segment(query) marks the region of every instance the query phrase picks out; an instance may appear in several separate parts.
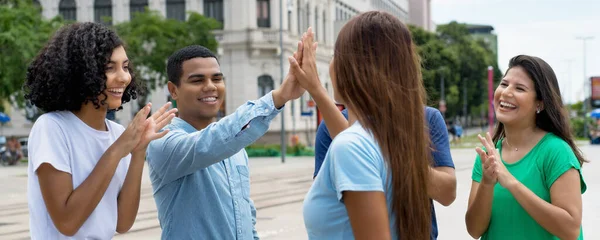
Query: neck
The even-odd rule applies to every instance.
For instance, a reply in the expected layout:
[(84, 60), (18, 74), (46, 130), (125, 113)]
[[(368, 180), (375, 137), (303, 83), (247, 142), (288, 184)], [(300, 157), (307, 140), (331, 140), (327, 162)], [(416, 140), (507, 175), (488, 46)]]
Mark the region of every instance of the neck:
[(94, 129), (101, 131), (108, 131), (105, 123), (105, 119), (107, 114), (107, 110), (108, 110), (106, 106), (102, 106), (96, 109), (92, 103), (88, 102), (87, 104), (82, 105), (81, 109), (77, 111), (72, 111), (76, 116), (89, 126)]
[(349, 122), (348, 126), (350, 126), (354, 124), (358, 119), (358, 118), (355, 113), (356, 112), (352, 111), (349, 107), (348, 109), (348, 124)]
[(526, 147), (527, 144), (532, 138), (539, 130), (535, 125), (531, 125), (526, 127), (522, 127), (510, 126), (504, 125), (505, 141), (507, 141), (511, 148), (519, 148)]
[(216, 122), (216, 117), (210, 118), (200, 118), (193, 116), (184, 114), (180, 112), (178, 117), (194, 127), (195, 129), (200, 130), (204, 129), (205, 128), (210, 124), (214, 122)]

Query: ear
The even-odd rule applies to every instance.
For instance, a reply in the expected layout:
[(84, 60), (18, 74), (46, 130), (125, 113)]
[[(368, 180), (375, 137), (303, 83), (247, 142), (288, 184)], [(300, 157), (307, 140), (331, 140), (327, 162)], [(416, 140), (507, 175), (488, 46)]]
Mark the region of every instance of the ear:
[(544, 110), (544, 103), (541, 101), (537, 101), (537, 105), (536, 110), (538, 113)]
[(178, 90), (177, 86), (173, 83), (169, 81), (170, 82), (167, 82), (169, 92), (173, 100), (177, 100), (178, 96)]

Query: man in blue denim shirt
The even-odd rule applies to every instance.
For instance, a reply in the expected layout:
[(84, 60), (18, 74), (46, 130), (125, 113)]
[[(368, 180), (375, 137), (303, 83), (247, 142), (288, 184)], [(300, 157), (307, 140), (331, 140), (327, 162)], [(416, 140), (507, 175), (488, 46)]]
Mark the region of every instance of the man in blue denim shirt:
[(162, 231), (162, 239), (209, 239), (213, 240), (250, 239), (259, 239), (255, 228), (256, 218), (256, 210), (250, 196), (248, 158), (244, 148), (262, 136), (268, 129), (270, 123), (288, 100), (299, 98), (305, 92), (289, 75), (281, 86), (255, 101), (250, 101), (240, 107), (232, 114), (223, 118), (217, 122), (216, 117), (225, 97), (225, 83), (216, 56), (206, 48), (199, 46), (190, 46), (177, 51), (168, 60), (168, 86), (171, 96), (177, 103), (179, 117), (172, 120), (172, 123), (164, 128), (170, 132), (159, 140), (151, 142), (148, 148), (147, 159)]
[[(448, 134), (444, 119), (438, 110), (430, 107), (426, 107), (425, 112), (429, 134), (432, 144), (433, 167), (431, 170), (429, 185), (430, 189), (429, 193), (430, 197), (445, 206), (449, 206), (455, 199), (456, 193), (456, 180), (454, 166), (450, 151)], [(323, 121), (318, 128), (315, 143), (315, 169), (313, 177), (316, 177), (325, 158), (327, 152), (332, 141), (327, 127)], [(437, 239), (438, 233), (437, 221), (434, 208), (432, 202), (432, 225), (431, 240)], [(341, 112), (348, 119), (348, 110), (346, 109)]]

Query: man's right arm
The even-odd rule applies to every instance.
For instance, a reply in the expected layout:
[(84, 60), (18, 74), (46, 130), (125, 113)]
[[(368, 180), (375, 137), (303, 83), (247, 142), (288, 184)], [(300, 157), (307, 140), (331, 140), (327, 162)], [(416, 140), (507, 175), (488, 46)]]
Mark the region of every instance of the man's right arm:
[(172, 129), (165, 137), (151, 142), (148, 151), (149, 164), (162, 176), (163, 180), (169, 182), (221, 161), (235, 154), (261, 137), (266, 133), (272, 120), (281, 110), (275, 108), (272, 93), (269, 93), (258, 100), (248, 102), (240, 107), (233, 113), (199, 131), (188, 133), (180, 130)]

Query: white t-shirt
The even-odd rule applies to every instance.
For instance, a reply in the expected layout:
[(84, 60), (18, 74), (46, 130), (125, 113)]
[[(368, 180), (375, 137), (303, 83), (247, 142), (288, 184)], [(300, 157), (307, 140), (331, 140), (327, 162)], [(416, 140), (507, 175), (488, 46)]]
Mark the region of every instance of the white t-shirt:
[(117, 204), (117, 198), (124, 182), (130, 162), (131, 154), (121, 160), (111, 181), (103, 197), (93, 212), (73, 237), (69, 237), (60, 233), (55, 226), (48, 212), (42, 196), (36, 171), (42, 163), (48, 163), (58, 170), (71, 174), (73, 187), (75, 190), (88, 177), (105, 151), (125, 131), (124, 127), (114, 122), (105, 120), (108, 131), (99, 131), (90, 127), (69, 111), (49, 112), (39, 117), (33, 126), (29, 136), (28, 195), (28, 201), (30, 221), (30, 232), (32, 240), (43, 239), (111, 239), (115, 234), (118, 215)]

